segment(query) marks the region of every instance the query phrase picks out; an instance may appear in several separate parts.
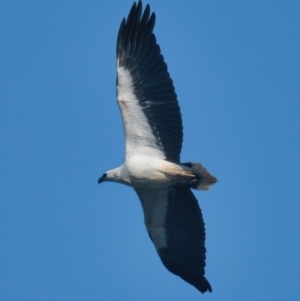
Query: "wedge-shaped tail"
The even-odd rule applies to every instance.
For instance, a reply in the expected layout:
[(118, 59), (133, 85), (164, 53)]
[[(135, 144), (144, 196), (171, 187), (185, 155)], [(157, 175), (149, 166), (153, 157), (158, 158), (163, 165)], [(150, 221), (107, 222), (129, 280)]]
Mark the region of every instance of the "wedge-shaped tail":
[(192, 181), (190, 187), (197, 190), (208, 190), (211, 186), (217, 182), (217, 178), (213, 176), (207, 171), (205, 167), (203, 167), (200, 163), (194, 162), (189, 162), (180, 164), (190, 168), (193, 173), (195, 174), (196, 178), (196, 179)]

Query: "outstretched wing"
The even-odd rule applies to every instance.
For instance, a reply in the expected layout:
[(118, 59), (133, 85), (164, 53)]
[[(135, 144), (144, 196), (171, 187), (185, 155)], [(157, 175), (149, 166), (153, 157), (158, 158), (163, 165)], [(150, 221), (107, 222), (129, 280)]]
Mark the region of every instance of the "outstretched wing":
[(126, 155), (129, 156), (133, 154), (151, 155), (177, 163), (179, 162), (183, 136), (181, 114), (172, 80), (168, 72), (166, 64), (160, 52), (160, 48), (152, 31), (155, 23), (155, 13), (150, 14), (150, 8), (148, 4), (142, 16), (142, 4), (140, 0), (137, 5), (134, 3), (127, 19), (124, 18), (120, 26), (117, 42), (117, 97), (123, 120), (126, 144)]
[(212, 291), (211, 287), (204, 275), (204, 271), (206, 255), (205, 240), (205, 227), (200, 208), (195, 197), (189, 188), (184, 186), (176, 186), (157, 190), (136, 190), (141, 202), (143, 208), (145, 220), (145, 224), (150, 237), (156, 248), (157, 252), (166, 268), (171, 272), (179, 276), (187, 282), (194, 286), (201, 292)]

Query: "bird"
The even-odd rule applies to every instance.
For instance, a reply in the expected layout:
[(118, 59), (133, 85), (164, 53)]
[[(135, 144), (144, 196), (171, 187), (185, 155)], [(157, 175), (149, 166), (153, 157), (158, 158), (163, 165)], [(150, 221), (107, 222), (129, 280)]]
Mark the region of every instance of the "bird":
[(169, 74), (168, 69), (153, 31), (156, 19), (155, 12), (150, 13), (149, 3), (143, 11), (141, 0), (134, 2), (127, 18), (123, 18), (119, 29), (116, 48), (117, 88), (117, 100), (122, 116), (125, 138), (125, 156), (122, 166), (106, 171), (98, 180), (99, 184), (106, 181), (119, 183), (132, 187), (136, 192), (141, 203), (144, 215), (144, 222), (149, 236), (163, 264), (168, 270), (196, 288), (202, 293), (212, 292), (212, 288), (205, 276), (205, 262), (206, 258), (205, 237), (205, 226), (198, 202), (191, 189), (198, 190), (208, 190), (217, 180), (198, 162), (180, 163), (180, 156), (183, 139), (183, 129), (181, 113), (172, 79)]

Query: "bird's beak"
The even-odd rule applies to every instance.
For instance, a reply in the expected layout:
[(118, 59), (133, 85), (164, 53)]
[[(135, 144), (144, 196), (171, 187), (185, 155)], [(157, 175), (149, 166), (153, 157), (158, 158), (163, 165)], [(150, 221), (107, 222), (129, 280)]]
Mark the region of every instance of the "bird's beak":
[(104, 175), (102, 176), (98, 179), (98, 184), (99, 184), (103, 182), (104, 182), (105, 176)]

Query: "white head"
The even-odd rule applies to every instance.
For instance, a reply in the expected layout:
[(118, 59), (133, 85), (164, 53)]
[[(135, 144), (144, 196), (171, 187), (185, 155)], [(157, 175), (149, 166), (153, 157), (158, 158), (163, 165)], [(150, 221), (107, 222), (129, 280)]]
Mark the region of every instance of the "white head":
[(105, 172), (98, 180), (98, 184), (103, 183), (101, 182), (107, 181), (116, 182), (124, 184), (129, 185), (129, 181), (125, 178), (127, 177), (122, 176), (121, 172), (121, 168), (119, 167)]
[(105, 172), (98, 180), (98, 184), (99, 184), (105, 181), (109, 181), (118, 182), (118, 178), (120, 177), (120, 172), (119, 168), (115, 168), (117, 169), (113, 169)]

